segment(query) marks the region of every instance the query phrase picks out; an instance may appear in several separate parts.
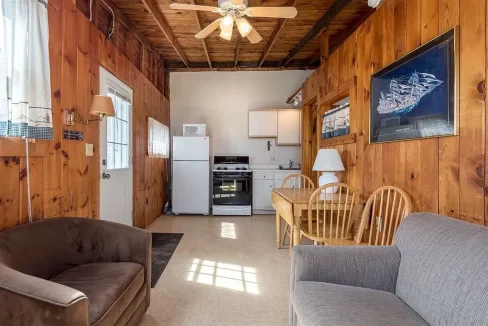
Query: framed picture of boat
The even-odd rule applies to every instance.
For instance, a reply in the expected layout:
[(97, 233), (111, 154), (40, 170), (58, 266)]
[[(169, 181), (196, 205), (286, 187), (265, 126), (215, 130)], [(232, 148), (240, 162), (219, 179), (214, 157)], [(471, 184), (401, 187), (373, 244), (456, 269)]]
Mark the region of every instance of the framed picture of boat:
[(458, 26), (444, 33), (371, 76), (370, 119), (370, 143), (375, 143), (433, 137), (452, 136), (458, 134), (458, 45)]

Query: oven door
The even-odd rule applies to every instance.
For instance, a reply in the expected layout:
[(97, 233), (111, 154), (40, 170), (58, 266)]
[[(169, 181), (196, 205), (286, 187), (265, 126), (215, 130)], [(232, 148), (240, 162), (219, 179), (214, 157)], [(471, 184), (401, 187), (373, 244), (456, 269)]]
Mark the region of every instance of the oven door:
[(252, 200), (252, 175), (231, 175), (225, 176), (221, 175), (217, 176), (213, 175), (213, 200), (212, 198), (213, 205), (236, 206), (251, 206)]

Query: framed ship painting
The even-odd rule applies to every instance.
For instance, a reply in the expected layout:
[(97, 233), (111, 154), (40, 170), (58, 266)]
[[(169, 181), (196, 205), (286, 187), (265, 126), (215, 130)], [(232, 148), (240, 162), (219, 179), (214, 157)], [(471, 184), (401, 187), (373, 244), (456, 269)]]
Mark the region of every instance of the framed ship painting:
[(458, 45), (458, 26), (446, 32), (374, 74), (371, 79), (370, 118), (370, 143), (374, 143), (433, 137), (458, 135)]

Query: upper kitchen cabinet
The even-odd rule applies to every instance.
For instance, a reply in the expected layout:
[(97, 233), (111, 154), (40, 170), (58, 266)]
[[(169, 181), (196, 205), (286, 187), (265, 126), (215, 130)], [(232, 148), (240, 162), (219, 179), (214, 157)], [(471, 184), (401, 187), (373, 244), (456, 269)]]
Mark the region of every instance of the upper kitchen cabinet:
[(278, 136), (278, 114), (277, 110), (250, 110), (249, 113), (249, 138), (274, 138)]
[(277, 141), (277, 145), (301, 145), (301, 110), (297, 109), (284, 109), (282, 110), (278, 110), (278, 127), (277, 125), (278, 132)]

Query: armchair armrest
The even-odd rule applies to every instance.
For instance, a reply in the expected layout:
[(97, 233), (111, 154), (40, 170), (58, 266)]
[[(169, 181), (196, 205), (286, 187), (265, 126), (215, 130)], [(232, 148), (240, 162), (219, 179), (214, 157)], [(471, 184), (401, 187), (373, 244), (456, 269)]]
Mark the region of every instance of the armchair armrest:
[(63, 325), (85, 326), (89, 326), (89, 317), (88, 298), (81, 292), (71, 288), (42, 279), (18, 272), (4, 265), (0, 265), (0, 308), (0, 325), (48, 325), (59, 326)]
[(308, 281), (323, 282), (368, 288), (395, 293), (396, 283), (400, 260), (400, 253), (395, 246), (372, 247), (354, 246), (335, 247), (313, 246), (298, 246), (293, 248), (292, 262), (291, 267), (291, 291), (293, 291), (294, 285), (300, 281)]

